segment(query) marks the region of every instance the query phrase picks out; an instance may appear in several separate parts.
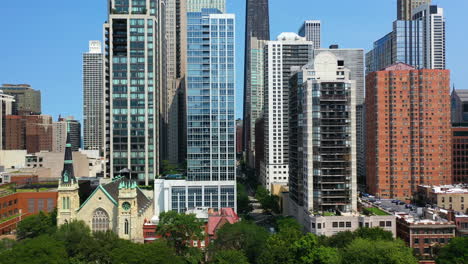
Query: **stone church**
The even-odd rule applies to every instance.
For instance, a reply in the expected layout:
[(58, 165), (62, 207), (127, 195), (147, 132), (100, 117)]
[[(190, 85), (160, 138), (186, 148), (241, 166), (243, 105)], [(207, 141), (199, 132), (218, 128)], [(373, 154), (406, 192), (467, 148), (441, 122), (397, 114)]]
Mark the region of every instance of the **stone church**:
[(69, 223), (74, 220), (80, 220), (85, 222), (90, 228), (94, 232), (111, 230), (121, 238), (138, 242), (143, 242), (143, 223), (147, 220), (151, 219), (153, 215), (153, 202), (138, 187), (136, 182), (128, 180), (122, 177), (114, 178), (112, 182), (97, 187), (92, 194), (88, 197), (86, 201), (80, 204), (79, 185), (77, 180), (74, 175), (71, 145), (67, 135), (64, 166), (59, 184), (58, 192), (57, 213), (57, 224), (61, 225)]

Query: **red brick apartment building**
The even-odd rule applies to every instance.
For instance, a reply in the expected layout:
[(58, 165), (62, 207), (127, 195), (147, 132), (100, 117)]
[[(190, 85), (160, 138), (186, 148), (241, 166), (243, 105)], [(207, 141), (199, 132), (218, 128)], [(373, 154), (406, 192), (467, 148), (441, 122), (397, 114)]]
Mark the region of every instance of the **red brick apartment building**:
[(468, 183), (468, 123), (467, 126), (461, 127), (452, 127), (452, 150), (453, 155), (452, 160), (452, 167), (453, 183)]
[(413, 248), (415, 254), (421, 256), (426, 259), (431, 259), (434, 250), (449, 243), (456, 235), (456, 227), (454, 222), (445, 220), (435, 221), (426, 219), (422, 220), (415, 220), (412, 216), (402, 213), (404, 214), (397, 214), (397, 236), (404, 241), (409, 247)]
[(36, 153), (42, 151), (52, 151), (52, 116), (42, 115), (18, 116), (11, 115), (6, 117), (5, 135), (6, 149), (9, 150), (21, 150), (26, 149), (28, 153)]
[(0, 235), (9, 234), (12, 230), (16, 229), (18, 223), (23, 219), (28, 216), (39, 213), (40, 211), (49, 212), (53, 211), (56, 206), (58, 193), (56, 191), (44, 192), (12, 192), (5, 189), (0, 189)]
[(451, 184), (452, 179), (452, 169), (450, 91), (450, 70), (433, 70), (425, 69), (419, 70), (400, 62), (381, 71), (373, 72), (366, 76), (366, 99), (367, 153), (366, 158), (367, 168), (367, 183), (369, 192), (381, 198), (397, 198), (405, 200), (410, 200), (420, 184), (433, 185)]

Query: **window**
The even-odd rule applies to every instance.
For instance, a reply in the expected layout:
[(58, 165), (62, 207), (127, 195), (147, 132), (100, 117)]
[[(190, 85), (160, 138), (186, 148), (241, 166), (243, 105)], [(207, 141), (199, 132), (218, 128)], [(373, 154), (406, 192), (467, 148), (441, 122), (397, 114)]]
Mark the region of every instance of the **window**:
[(419, 244), (419, 239), (417, 238), (414, 239), (414, 244)]
[(30, 213), (34, 213), (35, 205), (35, 200), (33, 199), (28, 199), (28, 212)]
[(101, 208), (97, 208), (93, 214), (92, 223), (92, 231), (95, 232), (103, 232), (109, 230), (109, 217), (106, 211)]
[(340, 228), (344, 228), (345, 224), (344, 222), (339, 222), (339, 226)]
[(333, 222), (332, 224), (333, 228), (338, 228), (338, 222)]
[(124, 228), (124, 234), (127, 235), (129, 234), (129, 224), (128, 219), (125, 219)]
[(385, 221), (380, 221), (379, 224), (380, 227), (385, 227)]
[(351, 228), (352, 226), (351, 222), (346, 222), (346, 226), (347, 228)]
[(391, 221), (387, 221), (386, 224), (387, 227), (391, 227), (392, 226), (392, 222)]
[(320, 223), (317, 224), (318, 229), (321, 229), (322, 228), (322, 224)]

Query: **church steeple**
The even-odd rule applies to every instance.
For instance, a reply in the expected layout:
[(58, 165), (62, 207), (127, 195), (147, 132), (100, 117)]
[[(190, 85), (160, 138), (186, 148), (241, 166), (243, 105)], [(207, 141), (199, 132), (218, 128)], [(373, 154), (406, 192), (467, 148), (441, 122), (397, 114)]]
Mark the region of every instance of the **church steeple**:
[(67, 124), (67, 135), (65, 153), (63, 170), (61, 176), (61, 183), (68, 184), (72, 183), (76, 183), (76, 179), (74, 175), (73, 161), (71, 143), (70, 141), (69, 124)]

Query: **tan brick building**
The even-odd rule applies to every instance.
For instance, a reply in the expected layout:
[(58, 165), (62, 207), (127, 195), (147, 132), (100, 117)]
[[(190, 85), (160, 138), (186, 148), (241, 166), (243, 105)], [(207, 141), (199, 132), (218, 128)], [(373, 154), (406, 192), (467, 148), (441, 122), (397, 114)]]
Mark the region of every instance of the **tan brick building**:
[(428, 204), (433, 204), (445, 209), (463, 213), (468, 213), (468, 187), (464, 186), (449, 185), (443, 186), (429, 186), (423, 185), (418, 187), (418, 199)]
[(366, 79), (366, 83), (367, 156), (367, 184), (369, 192), (382, 198), (388, 198), (411, 199), (419, 184), (434, 185), (451, 184), (451, 167), (452, 161), (450, 107), (450, 72), (446, 70), (418, 70), (406, 64), (398, 63), (380, 71), (370, 73)]

